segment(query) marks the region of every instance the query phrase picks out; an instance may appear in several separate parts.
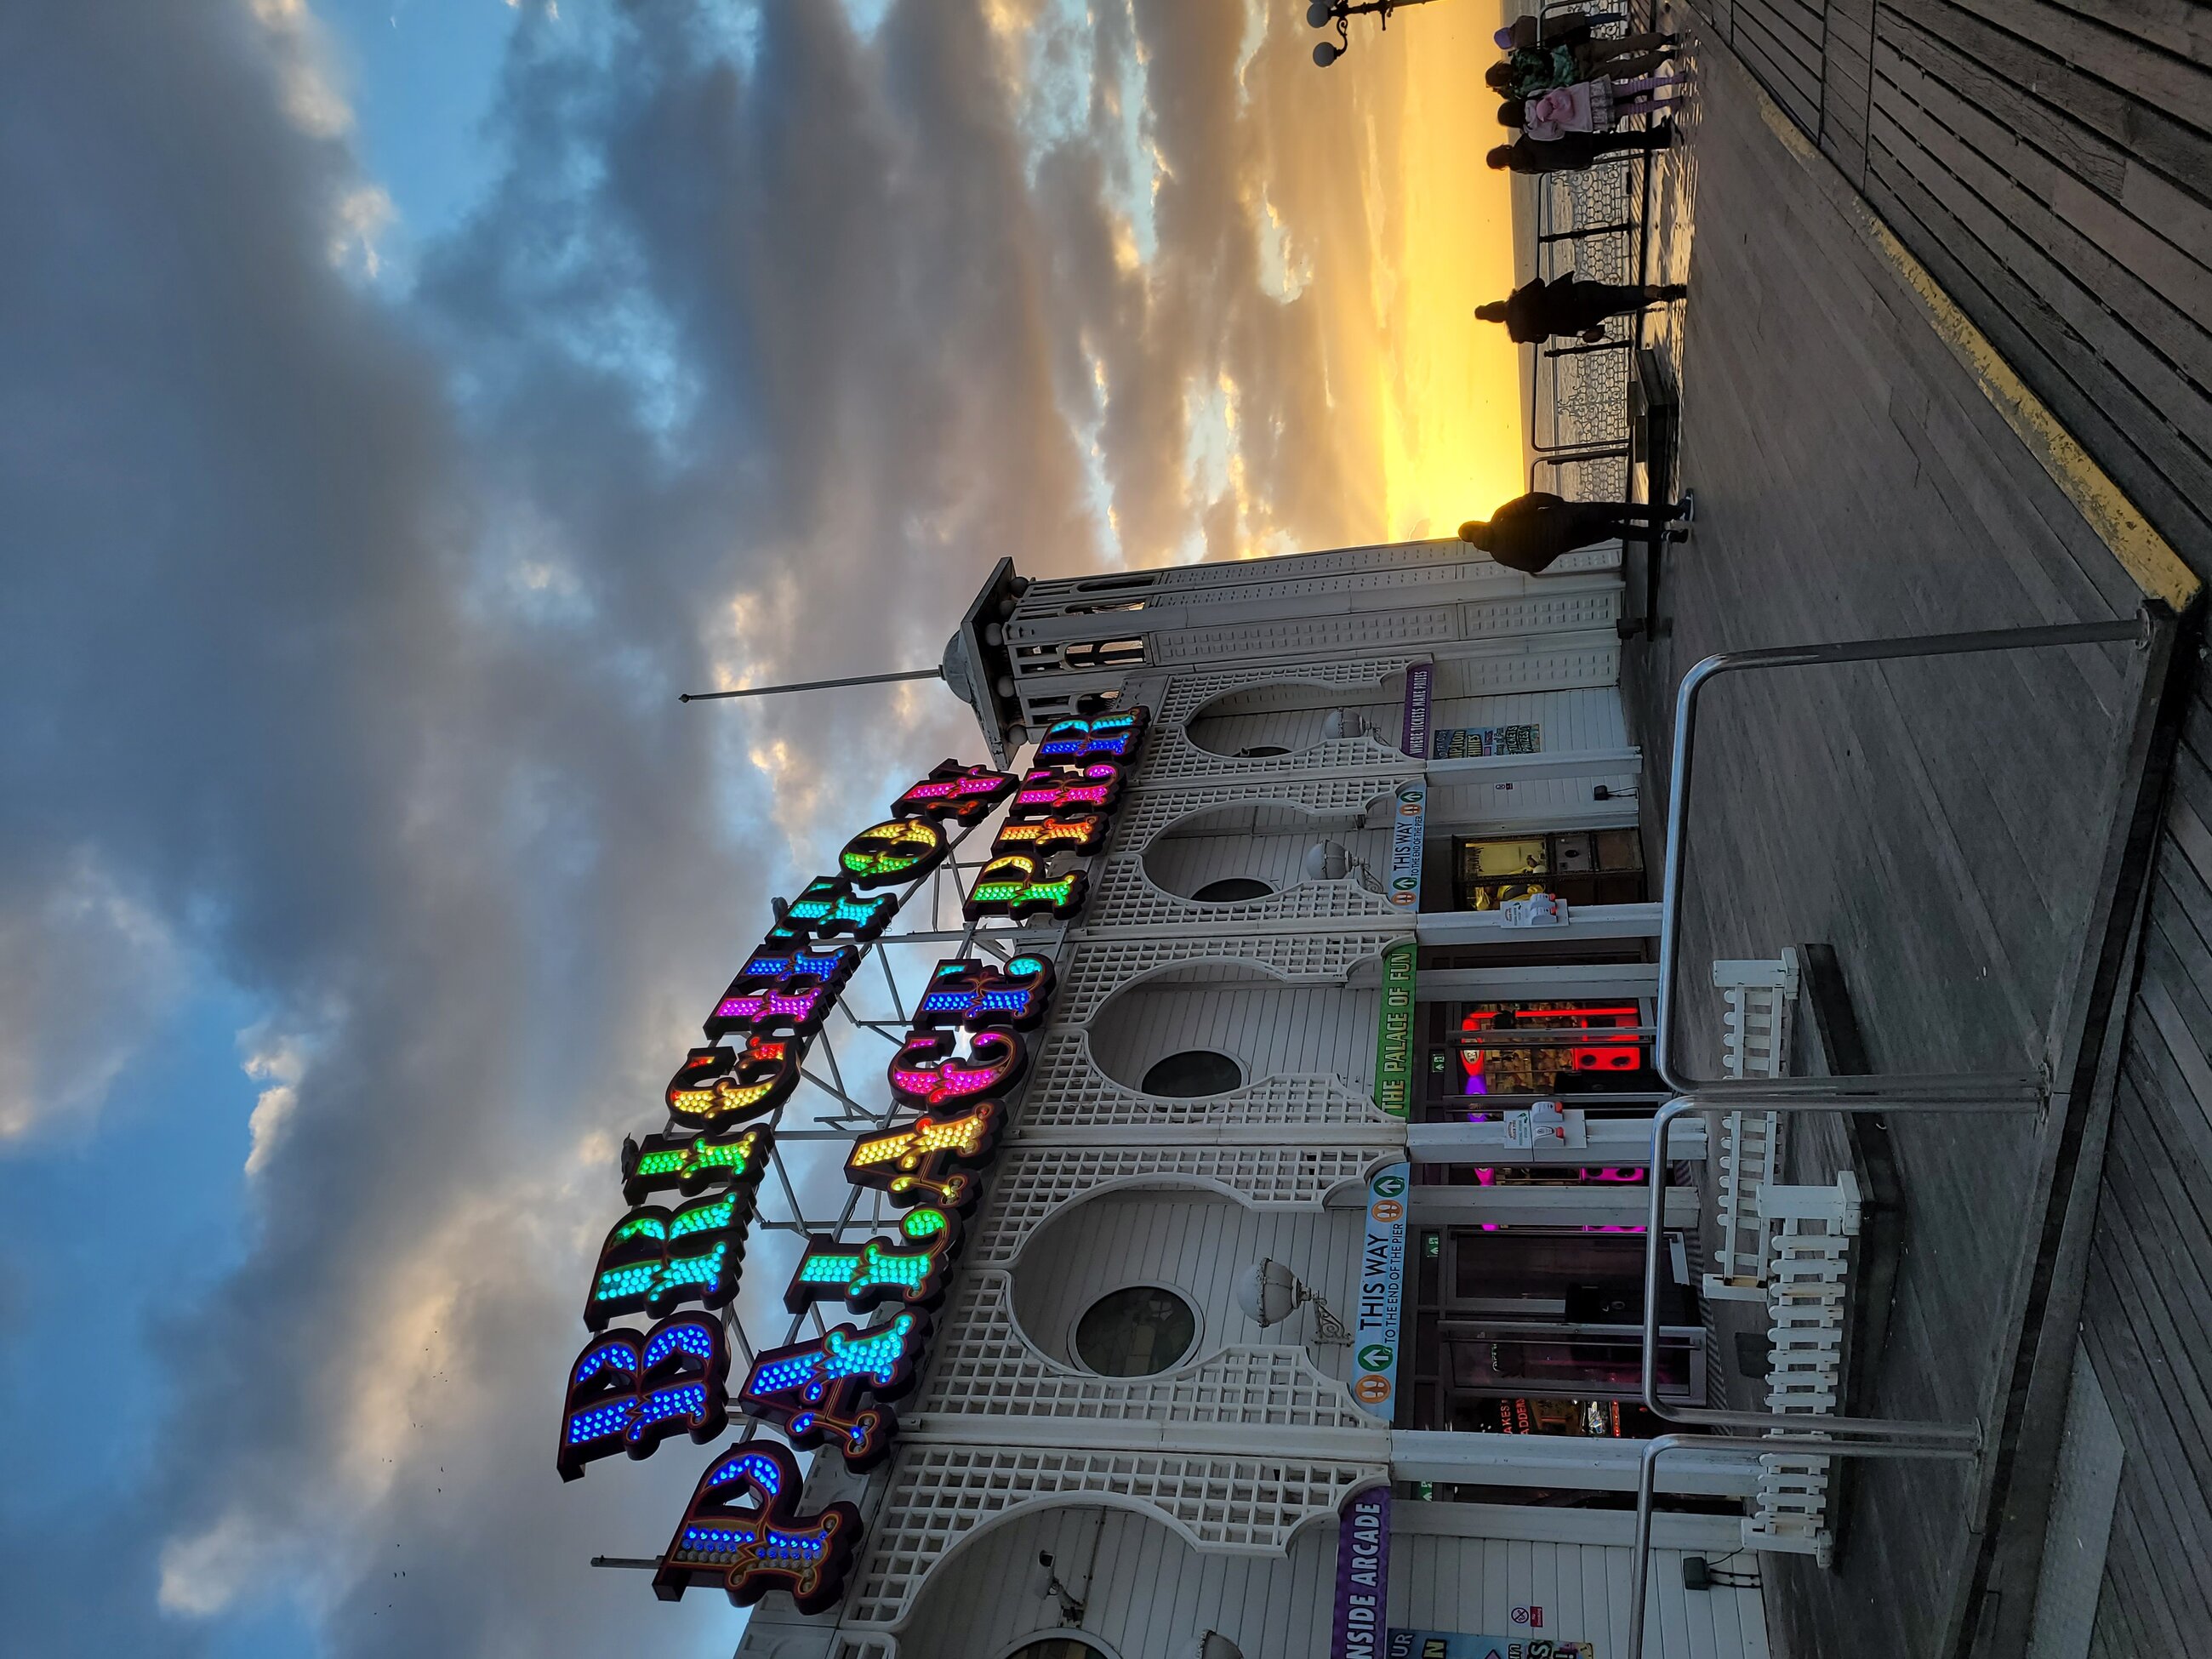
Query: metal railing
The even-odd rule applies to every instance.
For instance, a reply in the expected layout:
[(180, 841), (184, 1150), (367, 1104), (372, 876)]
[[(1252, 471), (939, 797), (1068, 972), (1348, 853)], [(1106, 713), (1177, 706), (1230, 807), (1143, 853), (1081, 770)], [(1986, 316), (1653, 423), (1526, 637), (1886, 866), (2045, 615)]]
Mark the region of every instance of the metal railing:
[(1654, 1465), (1664, 1452), (1685, 1445), (1759, 1452), (1802, 1451), (1825, 1457), (1980, 1457), (1983, 1425), (1680, 1407), (1661, 1401), (1658, 1387), (1660, 1248), (1668, 1141), (1673, 1124), (1687, 1112), (1725, 1109), (1909, 1113), (2041, 1112), (2050, 1097), (2050, 1080), (2040, 1073), (1955, 1073), (1820, 1078), (1713, 1079), (1690, 1075), (1678, 1060), (1674, 985), (1680, 955), (1682, 897), (1699, 699), (1713, 680), (1731, 672), (2131, 641), (2147, 647), (2161, 623), (2147, 607), (2133, 617), (2105, 622), (1741, 651), (1709, 656), (1690, 669), (1677, 690), (1664, 860), (1654, 1066), (1677, 1097), (1654, 1116), (1647, 1178), (1650, 1197), (1645, 1239), (1640, 1403), (1662, 1421), (1692, 1427), (1765, 1430), (1757, 1436), (1661, 1435), (1648, 1443), (1639, 1478), (1629, 1659), (1642, 1659), (1650, 1567)]
[[(1536, 489), (1538, 470), (1549, 467), (1556, 492), (1578, 500), (1627, 500), (1631, 477), (1628, 392), (1635, 349), (1642, 340), (1643, 323), (1638, 316), (1626, 337), (1586, 346), (1551, 347), (1533, 343), (1528, 432), (1534, 457), (1528, 469), (1528, 488)], [(1563, 255), (1572, 254), (1572, 273), (1589, 281), (1640, 283), (1647, 255), (1650, 156), (1632, 153), (1600, 161), (1583, 172), (1538, 175), (1536, 215), (1537, 276), (1549, 279), (1568, 269)], [(1589, 9), (1583, 4), (1543, 4), (1538, 11), (1542, 19)], [(1597, 33), (1613, 33), (1627, 28), (1623, 18), (1598, 25)]]

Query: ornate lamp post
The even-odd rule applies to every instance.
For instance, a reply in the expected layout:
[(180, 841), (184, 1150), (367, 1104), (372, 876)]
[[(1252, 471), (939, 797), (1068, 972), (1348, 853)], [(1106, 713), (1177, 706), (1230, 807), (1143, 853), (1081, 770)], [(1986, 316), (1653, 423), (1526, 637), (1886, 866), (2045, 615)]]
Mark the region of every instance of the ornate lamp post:
[(1401, 6), (1427, 3), (1428, 0), (1313, 0), (1306, 14), (1310, 27), (1323, 30), (1334, 23), (1339, 38), (1335, 43), (1325, 40), (1316, 45), (1312, 57), (1317, 66), (1328, 68), (1349, 48), (1348, 19), (1354, 15), (1374, 14), (1386, 30), (1389, 15)]

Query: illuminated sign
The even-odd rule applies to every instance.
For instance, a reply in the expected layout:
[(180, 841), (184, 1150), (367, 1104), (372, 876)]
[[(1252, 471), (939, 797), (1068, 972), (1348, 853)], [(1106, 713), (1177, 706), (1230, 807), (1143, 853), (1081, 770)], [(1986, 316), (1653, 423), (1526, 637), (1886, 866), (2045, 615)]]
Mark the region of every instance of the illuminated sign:
[[(973, 1099), (995, 1098), (1006, 1093), (1027, 1072), (1027, 1049), (1023, 1038), (1012, 1030), (986, 1028), (965, 1033), (947, 1030), (912, 1030), (888, 1066), (887, 1076), (894, 1097), (902, 1104), (926, 1110)], [(955, 1052), (963, 1038), (969, 1052), (964, 1059)]]
[(684, 1123), (701, 1127), (724, 1127), (776, 1112), (800, 1082), (800, 1038), (765, 1039), (755, 1034), (738, 1050), (715, 1046), (692, 1049), (671, 1080), (664, 1097), (672, 1115)]
[(786, 1307), (796, 1315), (819, 1302), (841, 1299), (854, 1312), (866, 1312), (885, 1300), (896, 1299), (907, 1306), (933, 1308), (944, 1296), (945, 1273), (961, 1246), (961, 1223), (957, 1212), (927, 1206), (914, 1208), (900, 1219), (900, 1240), (872, 1239), (854, 1248), (828, 1236), (812, 1235), (785, 1296)]
[(642, 1143), (626, 1138), (621, 1158), (623, 1195), (631, 1205), (641, 1204), (654, 1193), (674, 1189), (689, 1197), (718, 1186), (758, 1184), (772, 1142), (772, 1132), (763, 1126), (736, 1133), (728, 1131), (694, 1136), (650, 1134)]
[(672, 1210), (654, 1206), (635, 1209), (617, 1224), (604, 1243), (585, 1315), (586, 1325), (599, 1332), (617, 1315), (643, 1310), (659, 1316), (690, 1300), (714, 1309), (726, 1304), (736, 1291), (751, 1202), (750, 1188), (738, 1188), (715, 1198), (699, 1200)]
[(1099, 757), (1121, 761), (1133, 757), (1148, 721), (1148, 711), (1139, 706), (1128, 711), (1090, 717), (1070, 717), (1049, 725), (1037, 747), (1039, 760), (1060, 764)]
[(1013, 957), (1002, 967), (971, 959), (944, 960), (935, 969), (913, 1018), (915, 1027), (934, 1030), (957, 1024), (973, 1030), (988, 1025), (1030, 1031), (1042, 1024), (1054, 988), (1054, 969), (1046, 957), (1027, 954)]
[(941, 1119), (924, 1116), (901, 1128), (858, 1139), (848, 1156), (846, 1178), (855, 1185), (884, 1191), (894, 1204), (906, 1206), (927, 1202), (967, 1214), (981, 1197), (981, 1187), (974, 1175), (956, 1169), (957, 1165), (979, 1166), (991, 1160), (1005, 1122), (1005, 1113), (996, 1102), (986, 1102), (963, 1115)]
[(752, 957), (729, 985), (702, 1028), (713, 1041), (733, 1034), (754, 1032), (809, 1036), (817, 1031), (860, 962), (858, 949), (845, 945), (823, 951), (763, 950)]
[(647, 1334), (619, 1329), (592, 1339), (573, 1365), (563, 1416), (558, 1469), (564, 1480), (582, 1477), (588, 1462), (621, 1449), (633, 1458), (646, 1458), (667, 1436), (682, 1431), (701, 1443), (716, 1437), (726, 1425), (726, 1376), (729, 1359), (719, 1317), (686, 1313), (665, 1321)]
[(889, 894), (862, 898), (855, 895), (852, 880), (843, 876), (815, 878), (785, 908), (782, 916), (767, 936), (768, 945), (775, 947), (825, 937), (847, 936), (869, 942), (879, 937), (898, 909), (899, 898)]
[(862, 1528), (859, 1512), (850, 1503), (832, 1503), (811, 1516), (803, 1512), (804, 1486), (794, 1458), (787, 1449), (769, 1441), (747, 1443), (714, 1461), (696, 1489), (653, 1580), (655, 1594), (662, 1600), (677, 1600), (695, 1583), (719, 1583), (736, 1606), (750, 1606), (773, 1589), (788, 1592), (801, 1613), (821, 1613), (841, 1601)]
[(1045, 857), (1055, 853), (1087, 855), (1102, 847), (1112, 820), (1103, 813), (1077, 813), (1003, 824), (995, 835), (991, 849), (994, 855), (1026, 852)]
[(988, 816), (1015, 790), (1017, 779), (980, 765), (965, 766), (950, 758), (939, 763), (927, 778), (911, 787), (894, 802), (892, 811), (898, 816), (924, 817), (937, 820), (952, 818), (964, 824), (974, 824)]
[(841, 870), (854, 887), (862, 889), (897, 884), (928, 875), (941, 861), (948, 847), (945, 832), (928, 818), (894, 818), (866, 829), (848, 842), (840, 855)]
[(1029, 854), (1012, 854), (991, 859), (980, 872), (962, 908), (969, 921), (997, 915), (1014, 919), (1039, 912), (1062, 921), (1080, 910), (1087, 897), (1087, 875), (1079, 870), (1054, 878), (1046, 875), (1047, 860)]
[(883, 1325), (865, 1329), (843, 1324), (811, 1340), (759, 1353), (739, 1394), (749, 1413), (778, 1424), (800, 1449), (833, 1446), (854, 1471), (861, 1473), (879, 1464), (892, 1449), (896, 1418), (886, 1402), (910, 1392), (931, 1328), (927, 1316), (917, 1310), (902, 1312)]
[(1111, 762), (1098, 761), (1079, 765), (1037, 767), (1026, 773), (1008, 811), (1009, 818), (1017, 822), (1060, 817), (1070, 807), (1108, 811), (1116, 805), (1124, 782), (1124, 768)]
[[(957, 837), (1004, 807), (1006, 815), (962, 903), (969, 917), (1072, 916), (1083, 907), (1089, 876), (1055, 865), (1099, 851), (1150, 716), (1138, 708), (1054, 723), (1024, 775), (946, 760), (896, 798), (889, 816), (845, 842), (834, 872), (815, 878), (786, 904), (702, 1024), (707, 1044), (690, 1049), (663, 1091), (670, 1127), (621, 1149), (625, 1214), (602, 1243), (584, 1311), (592, 1337), (568, 1376), (557, 1468), (565, 1480), (617, 1450), (640, 1459), (678, 1431), (711, 1440), (726, 1425), (727, 1346), (716, 1314), (736, 1296), (758, 1184), (775, 1148), (775, 1119), (804, 1079), (806, 1054), (861, 963), (915, 890), (945, 865)], [(776, 1425), (797, 1447), (831, 1446), (857, 1471), (890, 1455), (897, 1430), (891, 1402), (913, 1388), (962, 1236), (1007, 1121), (1003, 1099), (1027, 1073), (1028, 1038), (1048, 1017), (1056, 977), (1049, 959), (1025, 952), (1001, 963), (963, 957), (938, 963), (885, 1074), (891, 1103), (881, 1128), (855, 1137), (845, 1164), (848, 1182), (884, 1194), (902, 1214), (895, 1235), (851, 1242), (836, 1234), (811, 1234), (783, 1297), (794, 1316), (836, 1302), (858, 1316), (888, 1310), (879, 1323), (831, 1327), (817, 1339), (755, 1353), (737, 1399), (746, 1414)], [(756, 1440), (718, 1455), (701, 1481), (653, 1580), (657, 1595), (676, 1600), (693, 1583), (718, 1582), (739, 1606), (781, 1589), (806, 1613), (839, 1601), (861, 1529), (858, 1511), (842, 1503), (807, 1515), (796, 1463), (785, 1446)], [(637, 1312), (661, 1321), (649, 1329), (608, 1328), (612, 1320)]]

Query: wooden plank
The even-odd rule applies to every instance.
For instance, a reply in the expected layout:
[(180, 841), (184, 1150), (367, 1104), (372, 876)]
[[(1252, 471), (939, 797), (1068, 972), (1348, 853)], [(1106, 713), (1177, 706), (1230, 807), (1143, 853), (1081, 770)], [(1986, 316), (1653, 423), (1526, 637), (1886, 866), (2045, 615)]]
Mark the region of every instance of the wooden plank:
[[(2112, 255), (2121, 266), (2139, 275), (2146, 284), (2172, 304), (2200, 337), (2208, 306), (2212, 306), (2212, 270), (2127, 209), (2095, 192), (2065, 174), (2053, 179), (2050, 204), (2054, 213)], [(2151, 202), (2154, 213), (2161, 199), (2172, 209), (2191, 200), (2182, 193), (2160, 183), (2148, 190), (2138, 186), (2136, 195)], [(2176, 216), (2177, 228), (2187, 231), (2201, 229), (2186, 216)], [(2148, 172), (2131, 161), (2131, 173)]]
[(1893, 3), (1885, 3), (1878, 21), (1881, 47), (1941, 81), (1960, 96), (1989, 112), (2002, 128), (2018, 136), (2096, 188), (2116, 197), (2124, 188), (2129, 156), (2124, 149), (2062, 110), (2030, 94), (2022, 85), (1898, 10)]
[(2195, 1167), (2201, 1178), (2212, 1178), (2212, 1135), (2196, 1110), (2188, 1084), (2174, 1058), (2173, 1052), (2148, 1018), (2138, 1017), (2132, 1026), (2123, 1073), (2137, 1091), (2144, 1109), (2156, 1120), (2154, 1127), (2170, 1148), (2179, 1168)]
[[(1962, 61), (1942, 45), (1894, 23), (1898, 36), (1915, 47), (1916, 57), (1887, 56), (1886, 76), (1923, 106), (1942, 105), (1942, 121), (2007, 173), (2031, 201), (2007, 216), (2086, 292), (2196, 383), (2181, 395), (2191, 404), (2203, 404), (2212, 381), (2212, 333), (2207, 332), (2202, 313), (2175, 307), (2171, 295), (2114, 256), (2113, 247), (2051, 208), (2054, 200), (2099, 202), (2103, 206), (2078, 208), (2076, 217), (2102, 222), (2102, 216), (2127, 217), (2102, 198), (2124, 187), (2130, 168), (2148, 179), (2156, 176), (2115, 153), (2108, 158), (2068, 141), (2064, 128), (2086, 139), (2092, 137), (2060, 117), (2051, 117), (2039, 135), (2023, 131), (2020, 107), (2029, 101)], [(2189, 291), (2197, 267), (2190, 258), (2136, 224), (2130, 234), (2159, 244), (2154, 260), (2168, 288)]]
[[(1882, 0), (1883, 12), (1906, 15), (1992, 71), (2072, 117), (2130, 155), (2139, 156), (2175, 180), (2185, 182), (2212, 177), (2212, 137), (2156, 105), (2148, 104), (1998, 25), (2009, 14), (2008, 5), (1963, 7), (1945, 0)], [(1977, 12), (2001, 14), (1996, 21)]]
[(2154, 227), (2176, 246), (2201, 266), (2212, 266), (2212, 204), (2130, 158), (2119, 195), (2121, 204), (2146, 224)]
[(2204, 66), (2212, 66), (2212, 13), (2189, 0), (2056, 0), (2063, 8)]
[(1970, 265), (1952, 255), (1946, 240), (1950, 217), (1905, 167), (1878, 142), (1870, 151), (1869, 193), (1905, 242), (2032, 385), (2039, 397), (2197, 570), (2212, 569), (2212, 520), (2203, 516), (2196, 501), (2137, 447), (2130, 433), (2108, 416), (2097, 394), (2084, 392), (2050, 353), (2062, 350), (2094, 382), (2085, 349), (2058, 334), (2033, 335), (2014, 319), (2036, 313), (2027, 295), (1984, 259)]
[(1962, 9), (1975, 13), (2152, 106), (2191, 113), (2202, 119), (2212, 84), (2203, 68), (2047, 0), (1949, 0)]
[[(2108, 1260), (2100, 1254), (2093, 1265), (2085, 1338), (2127, 1447), (2128, 1462), (2139, 1466), (2133, 1507), (2155, 1519), (2161, 1546), (2145, 1556), (2154, 1565), (2177, 1553), (2184, 1560), (2212, 1559), (2212, 1534), (2206, 1531), (2200, 1492), (2192, 1504), (2188, 1483), (2172, 1478), (2174, 1435), (2186, 1431), (2169, 1401), (2159, 1353), (2142, 1340), (2146, 1325), (2132, 1286), (2111, 1272)], [(2200, 1592), (2192, 1596), (2186, 1593), (2186, 1579), (2153, 1565), (2165, 1601), (2185, 1625), (2202, 1628), (2206, 1610)]]
[[(1952, 239), (1950, 252), (1982, 274), (1984, 289), (2007, 296), (2008, 317), (2044, 322), (2038, 336), (2083, 392), (2097, 397), (2139, 450), (2180, 489), (2212, 500), (2212, 399), (2154, 353), (2065, 268), (2051, 262), (2035, 244), (2052, 231), (2051, 216), (1928, 110), (1912, 100), (1907, 87), (1885, 80), (1877, 92), (1873, 141), (1901, 164), (1968, 236)], [(2177, 320), (2176, 331), (2187, 331), (2212, 351), (2212, 343), (2195, 325)], [(2095, 200), (2075, 185), (2069, 199)]]

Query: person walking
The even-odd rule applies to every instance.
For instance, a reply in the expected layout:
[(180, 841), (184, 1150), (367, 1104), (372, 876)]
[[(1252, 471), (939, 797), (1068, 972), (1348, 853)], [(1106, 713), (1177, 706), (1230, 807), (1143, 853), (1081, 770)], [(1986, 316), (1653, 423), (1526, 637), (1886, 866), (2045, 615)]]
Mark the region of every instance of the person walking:
[[(1682, 76), (1647, 76), (1620, 80), (1601, 76), (1568, 86), (1555, 87), (1528, 99), (1519, 112), (1519, 121), (1530, 137), (1543, 140), (1556, 139), (1569, 131), (1601, 132), (1611, 131), (1620, 120), (1633, 116), (1673, 112), (1682, 100), (1674, 89), (1687, 84)], [(1502, 106), (1500, 121), (1515, 125), (1513, 103)]]
[[(1695, 518), (1695, 493), (1686, 489), (1678, 502), (1648, 506), (1632, 502), (1580, 502), (1546, 492), (1528, 492), (1504, 504), (1486, 520), (1470, 520), (1459, 526), (1459, 539), (1488, 553), (1497, 563), (1531, 574), (1539, 574), (1567, 552), (1607, 540), (1642, 538), (1656, 545), (1670, 524), (1687, 525)], [(1687, 531), (1676, 530), (1671, 538), (1684, 539)]]
[(1489, 149), (1486, 158), (1490, 168), (1533, 175), (1587, 170), (1611, 155), (1624, 153), (1655, 153), (1668, 148), (1674, 134), (1672, 121), (1662, 121), (1652, 126), (1602, 134), (1568, 133), (1555, 140), (1538, 140), (1523, 134), (1512, 143)]
[(1479, 305), (1474, 314), (1484, 320), (1504, 323), (1515, 343), (1534, 343), (1556, 336), (1577, 336), (1590, 342), (1604, 338), (1606, 319), (1615, 315), (1632, 315), (1647, 307), (1686, 297), (1686, 284), (1646, 285), (1614, 284), (1585, 281), (1571, 275), (1547, 280), (1538, 278), (1514, 290), (1505, 301)]

